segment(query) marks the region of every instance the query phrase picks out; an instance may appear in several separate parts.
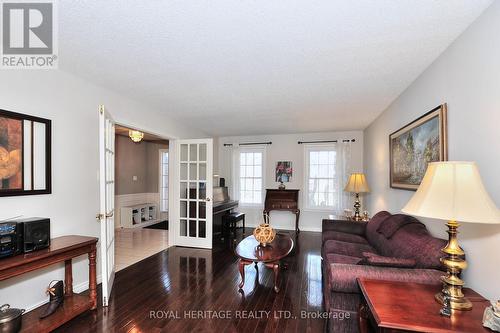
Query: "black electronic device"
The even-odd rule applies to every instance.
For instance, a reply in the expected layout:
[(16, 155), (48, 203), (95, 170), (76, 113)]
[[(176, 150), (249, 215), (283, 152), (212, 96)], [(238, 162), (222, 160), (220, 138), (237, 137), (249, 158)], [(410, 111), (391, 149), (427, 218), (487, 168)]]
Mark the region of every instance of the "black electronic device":
[(10, 222), (0, 222), (0, 258), (11, 256), (15, 255), (21, 252), (20, 244), (18, 234), (18, 226), (16, 222), (8, 221)]
[(40, 218), (36, 217), (34, 218), (29, 218), (17, 219), (12, 222), (17, 222), (17, 236), (20, 241), (21, 247), (21, 252), (27, 253), (38, 250), (50, 247), (50, 219), (46, 218)]

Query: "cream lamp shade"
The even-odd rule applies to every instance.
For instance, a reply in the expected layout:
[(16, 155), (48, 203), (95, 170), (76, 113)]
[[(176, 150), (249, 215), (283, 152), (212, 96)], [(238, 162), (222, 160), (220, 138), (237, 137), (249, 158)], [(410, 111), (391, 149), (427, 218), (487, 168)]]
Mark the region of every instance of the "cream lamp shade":
[(419, 188), (412, 198), (402, 210), (405, 213), (416, 216), (462, 222), (485, 223), (500, 223), (500, 211), (490, 197), (487, 192), (484, 186), (475, 162), (457, 162), (438, 162), (430, 163)]
[(362, 173), (353, 173), (349, 178), (348, 182), (344, 190), (344, 191), (354, 193), (363, 193), (370, 192), (370, 190), (364, 174)]

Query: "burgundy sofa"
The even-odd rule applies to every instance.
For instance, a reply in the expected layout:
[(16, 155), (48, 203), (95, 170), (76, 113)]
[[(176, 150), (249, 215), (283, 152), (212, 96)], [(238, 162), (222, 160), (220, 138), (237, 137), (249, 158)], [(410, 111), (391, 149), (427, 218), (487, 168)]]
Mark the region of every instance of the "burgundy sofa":
[(416, 219), (408, 215), (398, 214), (393, 215), (385, 211), (377, 213), (369, 222), (355, 222), (332, 220), (322, 220), (322, 254), (323, 288), (325, 308), (329, 313), (328, 332), (358, 332), (358, 310), (360, 302), (360, 292), (357, 282), (359, 277), (387, 280), (415, 282), (439, 285), (443, 270), (439, 259), (442, 255), (440, 250), (446, 245), (446, 241), (431, 236), (424, 225)]

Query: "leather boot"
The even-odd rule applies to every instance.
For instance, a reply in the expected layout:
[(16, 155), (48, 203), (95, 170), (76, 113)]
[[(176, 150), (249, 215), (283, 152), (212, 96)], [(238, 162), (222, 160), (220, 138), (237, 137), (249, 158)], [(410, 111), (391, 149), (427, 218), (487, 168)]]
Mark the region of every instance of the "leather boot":
[(49, 285), (47, 289), (47, 293), (51, 296), (50, 297), (49, 303), (45, 310), (40, 317), (40, 319), (45, 318), (49, 316), (55, 312), (62, 304), (64, 300), (64, 288), (63, 281), (59, 281), (53, 280)]

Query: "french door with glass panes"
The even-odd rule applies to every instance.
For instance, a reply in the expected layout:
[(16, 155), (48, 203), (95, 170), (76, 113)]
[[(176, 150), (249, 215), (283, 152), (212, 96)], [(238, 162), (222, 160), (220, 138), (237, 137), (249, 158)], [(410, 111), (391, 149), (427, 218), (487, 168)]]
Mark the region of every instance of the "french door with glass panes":
[(179, 180), (176, 202), (178, 203), (178, 218), (171, 222), (178, 223), (175, 227), (176, 239), (176, 245), (182, 246), (204, 248), (212, 248), (212, 216), (213, 168), (213, 143), (212, 139), (196, 139), (194, 140), (178, 140), (176, 150), (179, 159), (177, 159)]
[(99, 108), (99, 153), (100, 165), (99, 178), (100, 210), (96, 217), (101, 225), (100, 243), (101, 251), (101, 266), (103, 306), (108, 306), (111, 292), (115, 275), (115, 242), (114, 235), (115, 229), (114, 214), (115, 169), (115, 124), (112, 118), (102, 104)]

